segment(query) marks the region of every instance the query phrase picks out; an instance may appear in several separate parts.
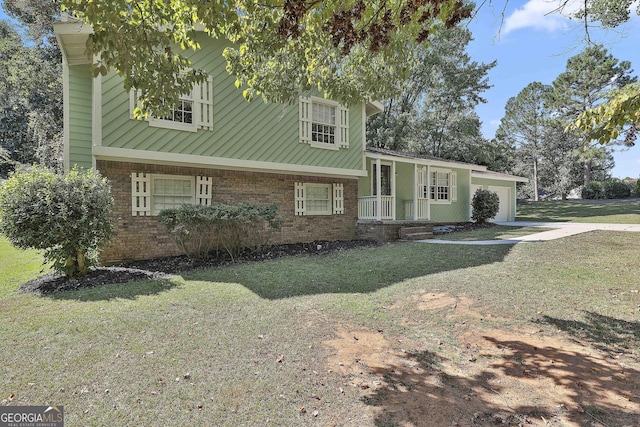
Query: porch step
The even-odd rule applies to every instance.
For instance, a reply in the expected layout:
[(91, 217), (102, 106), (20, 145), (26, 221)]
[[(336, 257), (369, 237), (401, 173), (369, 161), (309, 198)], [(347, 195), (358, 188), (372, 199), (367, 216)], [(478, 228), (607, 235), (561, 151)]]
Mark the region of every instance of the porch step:
[(404, 240), (418, 240), (433, 239), (433, 234), (432, 227), (422, 226), (414, 226), (410, 227), (403, 227), (398, 230), (399, 239)]

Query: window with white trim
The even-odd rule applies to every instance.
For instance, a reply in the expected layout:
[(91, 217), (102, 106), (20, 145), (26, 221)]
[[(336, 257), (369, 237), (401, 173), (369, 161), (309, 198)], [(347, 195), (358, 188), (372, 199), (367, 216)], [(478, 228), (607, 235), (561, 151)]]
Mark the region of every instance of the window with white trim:
[(457, 173), (449, 170), (431, 170), (429, 174), (429, 198), (435, 202), (448, 202), (457, 201)]
[(132, 173), (132, 216), (143, 216), (158, 215), (161, 210), (179, 207), (183, 204), (189, 204), (210, 205), (212, 198), (212, 178), (204, 177), (136, 173)]
[[(190, 93), (181, 95), (177, 104), (172, 106), (169, 113), (162, 117), (156, 117), (150, 116), (148, 119), (149, 126), (171, 129), (195, 132), (199, 129), (213, 130), (213, 80), (209, 76), (206, 81), (195, 85)], [(136, 94), (133, 89), (130, 93), (130, 117), (134, 119), (134, 110), (136, 106)]]
[(340, 183), (329, 184), (315, 183), (303, 183), (299, 182), (295, 184), (295, 216), (321, 215), (344, 214), (344, 186)]
[(349, 113), (347, 108), (334, 101), (324, 99), (316, 97), (304, 98), (301, 97), (299, 101), (299, 118), (300, 142), (308, 144), (314, 147), (331, 149), (348, 148), (349, 144)]

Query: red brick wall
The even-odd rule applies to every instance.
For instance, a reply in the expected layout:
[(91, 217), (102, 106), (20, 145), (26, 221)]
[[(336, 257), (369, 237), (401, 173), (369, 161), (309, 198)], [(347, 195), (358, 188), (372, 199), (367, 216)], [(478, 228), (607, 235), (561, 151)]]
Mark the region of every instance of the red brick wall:
[[(282, 230), (273, 234), (272, 243), (285, 243), (308, 242), (316, 240), (347, 240), (356, 238), (357, 206), (357, 180), (251, 172), (116, 162), (112, 161), (97, 161), (97, 168), (110, 182), (115, 203), (113, 215), (117, 234), (103, 251), (101, 257), (104, 262), (123, 260), (147, 259), (180, 254), (179, 250), (155, 216), (131, 216), (131, 172), (158, 174), (196, 176), (208, 176), (213, 178), (212, 203), (222, 203), (231, 204), (241, 202), (260, 204), (274, 203), (279, 205), (279, 215), (284, 221)], [(320, 183), (342, 183), (344, 187), (344, 214), (325, 216), (294, 216), (294, 188), (295, 182)]]

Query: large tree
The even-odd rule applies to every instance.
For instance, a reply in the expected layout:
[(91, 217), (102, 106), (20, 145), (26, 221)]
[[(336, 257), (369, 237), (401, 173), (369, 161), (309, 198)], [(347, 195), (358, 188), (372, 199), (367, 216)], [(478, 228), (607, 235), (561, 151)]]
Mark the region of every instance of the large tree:
[[(640, 132), (640, 84), (634, 83), (629, 83), (610, 93), (608, 101), (581, 112), (577, 118), (569, 125), (568, 130), (585, 132), (592, 139), (604, 144), (622, 137), (626, 144), (630, 146), (634, 144)], [(591, 44), (589, 29), (593, 26), (608, 28), (615, 28), (628, 21), (633, 13), (640, 16), (640, 3), (634, 0), (581, 0), (579, 10), (573, 15), (583, 21), (585, 30), (586, 41)], [(562, 11), (571, 0), (565, 0), (559, 10)]]
[(205, 79), (205, 71), (193, 68), (184, 50), (200, 50), (198, 27), (213, 37), (227, 39), (233, 43), (224, 52), (229, 72), (235, 76), (238, 87), (244, 87), (244, 95), (249, 99), (259, 94), (271, 101), (294, 101), (302, 90), (318, 90), (331, 98), (350, 104), (365, 100), (381, 99), (398, 90), (397, 83), (409, 74), (412, 51), (442, 27), (452, 27), (471, 14), (472, 7), (459, 0), (327, 0), (317, 1), (299, 0), (233, 1), (141, 0), (134, 2), (118, 0), (62, 0), (63, 7), (94, 28), (88, 43), (89, 54), (97, 56), (92, 69), (96, 75), (114, 69), (123, 77), (125, 89), (137, 88), (141, 96), (138, 114), (163, 110), (164, 100), (177, 100), (180, 94), (188, 93), (194, 83)]
[(480, 132), (480, 121), (472, 109), (480, 102), (485, 102), (480, 93), (489, 88), (487, 73), (496, 63), (489, 64), (473, 62), (465, 50), (471, 39), (471, 33), (467, 28), (460, 26), (436, 34), (429, 46), (422, 46), (414, 52), (414, 64), (409, 78), (401, 83), (401, 91), (398, 96), (385, 99), (382, 113), (369, 118), (367, 129), (368, 142), (375, 146), (463, 161), (475, 162), (480, 159), (487, 160), (479, 146), (486, 143)]
[(19, 163), (27, 164), (39, 162), (55, 169), (61, 165), (62, 149), (62, 89), (61, 66), (59, 52), (56, 47), (47, 44), (37, 45), (26, 43), (14, 28), (7, 21), (0, 21), (0, 145), (7, 154), (0, 162), (0, 175), (5, 175)]
[(550, 113), (545, 107), (545, 94), (549, 92), (549, 87), (539, 82), (533, 82), (528, 85), (516, 96), (509, 99), (505, 107), (505, 115), (501, 120), (497, 134), (501, 136), (516, 148), (519, 157), (528, 170), (528, 175), (532, 184), (533, 200), (537, 201), (539, 193), (539, 162), (547, 136), (550, 119)]
[[(552, 89), (549, 95), (549, 104), (557, 113), (568, 124), (576, 119), (578, 115), (606, 103), (608, 96), (613, 89), (624, 87), (629, 84), (635, 82), (635, 78), (631, 77), (631, 64), (627, 61), (620, 62), (601, 46), (589, 46), (583, 52), (568, 59), (566, 70), (557, 77), (552, 84)], [(585, 186), (590, 182), (592, 165), (602, 154), (602, 149), (593, 138), (591, 133), (573, 129), (572, 132), (583, 140), (583, 150), (581, 154), (583, 165)]]

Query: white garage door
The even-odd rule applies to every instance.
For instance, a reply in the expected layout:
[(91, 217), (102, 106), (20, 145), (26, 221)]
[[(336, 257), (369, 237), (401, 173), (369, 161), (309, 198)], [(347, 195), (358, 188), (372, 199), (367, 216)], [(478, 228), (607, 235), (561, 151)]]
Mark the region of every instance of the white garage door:
[(510, 188), (506, 187), (489, 186), (489, 190), (497, 193), (500, 201), (498, 214), (496, 216), (491, 222), (509, 221), (510, 217)]

